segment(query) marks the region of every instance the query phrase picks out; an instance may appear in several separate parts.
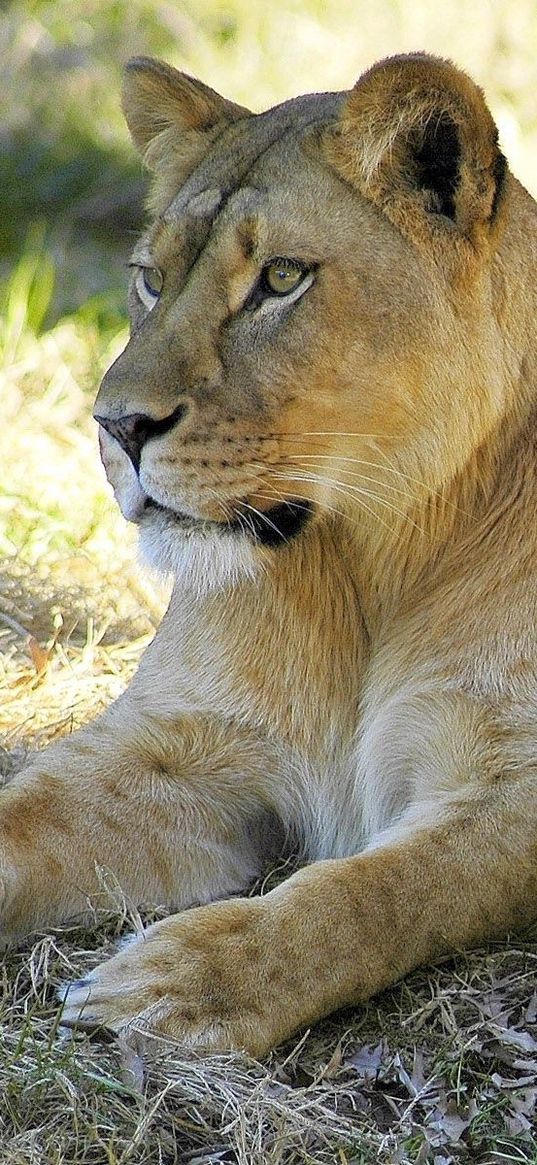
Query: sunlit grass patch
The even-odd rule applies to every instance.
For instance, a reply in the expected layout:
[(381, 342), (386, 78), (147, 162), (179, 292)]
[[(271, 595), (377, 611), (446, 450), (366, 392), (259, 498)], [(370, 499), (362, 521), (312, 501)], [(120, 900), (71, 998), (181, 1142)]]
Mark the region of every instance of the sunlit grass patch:
[(0, 332), (2, 424), (0, 431), (0, 553), (3, 563), (0, 587), (0, 729), (7, 743), (31, 735), (34, 742), (59, 730), (68, 730), (120, 693), (153, 629), (161, 605), (135, 569), (135, 539), (117, 512), (100, 465), (95, 424), (91, 417), (91, 403), (97, 381), (126, 341), (125, 325), (112, 318), (104, 327), (100, 304), (95, 311), (91, 303), (47, 331), (45, 321), (55, 273), (41, 231), (31, 231), (23, 254), (4, 289), (4, 314)]
[(90, 416), (91, 393), (103, 372), (127, 340), (124, 326), (104, 329), (92, 315), (91, 305), (59, 322), (52, 330), (43, 330), (54, 283), (54, 266), (44, 244), (43, 231), (32, 229), (25, 250), (4, 286), (0, 330), (1, 387), (3, 424), (0, 433), (0, 503), (1, 507), (0, 548), (3, 554), (15, 554), (29, 564), (46, 561), (50, 552), (61, 554), (90, 545), (92, 537), (100, 538), (112, 508), (96, 450), (96, 427)]

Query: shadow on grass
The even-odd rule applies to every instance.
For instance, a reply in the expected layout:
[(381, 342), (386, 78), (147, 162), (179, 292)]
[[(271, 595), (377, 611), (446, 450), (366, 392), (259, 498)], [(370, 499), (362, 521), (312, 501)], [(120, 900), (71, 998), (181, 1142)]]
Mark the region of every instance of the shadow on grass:
[(123, 161), (111, 150), (107, 152), (86, 135), (83, 129), (75, 141), (60, 137), (55, 144), (25, 131), (11, 136), (4, 151), (0, 192), (0, 256), (4, 275), (14, 266), (24, 251), (29, 233), (40, 223), (44, 249), (51, 255), (56, 273), (55, 288), (44, 325), (49, 327), (64, 315), (73, 314), (89, 300), (102, 295), (109, 309), (125, 314), (126, 263), (135, 238), (140, 231), (144, 218), (143, 206), (144, 184), (139, 163), (134, 157), (131, 163)]

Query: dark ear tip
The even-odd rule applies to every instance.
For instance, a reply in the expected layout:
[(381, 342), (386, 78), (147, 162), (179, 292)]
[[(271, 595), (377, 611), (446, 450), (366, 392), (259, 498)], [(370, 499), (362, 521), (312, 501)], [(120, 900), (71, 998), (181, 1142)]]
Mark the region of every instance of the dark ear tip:
[(129, 59), (124, 66), (124, 75), (128, 76), (129, 74), (142, 73), (164, 74), (170, 71), (170, 67), (163, 62), (156, 58), (141, 55), (137, 55)]
[(505, 186), (508, 170), (508, 162), (498, 146), (498, 150), (494, 164), (493, 171), (495, 186), (495, 190), (490, 215), (491, 223), (495, 219), (500, 205)]
[(154, 60), (152, 58), (141, 55), (137, 55), (128, 59), (124, 67), (126, 72), (135, 71), (140, 68), (144, 68)]

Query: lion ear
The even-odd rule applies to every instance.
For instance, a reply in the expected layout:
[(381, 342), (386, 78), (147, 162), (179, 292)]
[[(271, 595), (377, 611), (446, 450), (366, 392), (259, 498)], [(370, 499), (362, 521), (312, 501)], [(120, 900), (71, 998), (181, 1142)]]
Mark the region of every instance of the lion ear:
[(222, 97), (203, 83), (180, 72), (163, 62), (151, 58), (135, 57), (127, 65), (124, 80), (122, 106), (133, 141), (148, 168), (157, 171), (172, 164), (182, 181), (204, 156), (216, 132), (227, 124), (249, 115), (248, 110)]
[(498, 146), (497, 130), (480, 89), (449, 62), (423, 54), (393, 57), (374, 66), (357, 83), (343, 107), (338, 127), (327, 143), (331, 163), (406, 234), (416, 237), (425, 230), (455, 225), (461, 234), (475, 241), (494, 216), (504, 176), (505, 162)]

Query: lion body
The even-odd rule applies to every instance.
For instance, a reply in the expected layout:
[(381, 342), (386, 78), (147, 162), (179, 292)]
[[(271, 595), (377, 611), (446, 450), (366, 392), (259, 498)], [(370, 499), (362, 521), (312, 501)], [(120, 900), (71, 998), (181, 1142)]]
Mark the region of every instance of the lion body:
[[(353, 93), (305, 97), (256, 117), (157, 62), (135, 61), (126, 80), (125, 109), (133, 137), (155, 175), (152, 225), (133, 253), (132, 340), (102, 384), (96, 407), (105, 466), (125, 516), (139, 523), (144, 552), (176, 577), (170, 607), (128, 691), (95, 724), (45, 752), (3, 793), (1, 823), (5, 932), (14, 935), (80, 911), (97, 886), (97, 867), (110, 867), (130, 901), (158, 902), (182, 912), (164, 920), (66, 994), (66, 1018), (121, 1028), (135, 1020), (193, 1045), (246, 1047), (256, 1054), (332, 1009), (364, 999), (418, 964), (532, 920), (537, 912), (537, 590), (536, 309), (537, 207), (504, 166), (481, 91), (449, 64), (419, 55), (383, 62), (359, 81)], [(262, 899), (236, 898), (284, 848), (299, 852), (305, 866)]]

